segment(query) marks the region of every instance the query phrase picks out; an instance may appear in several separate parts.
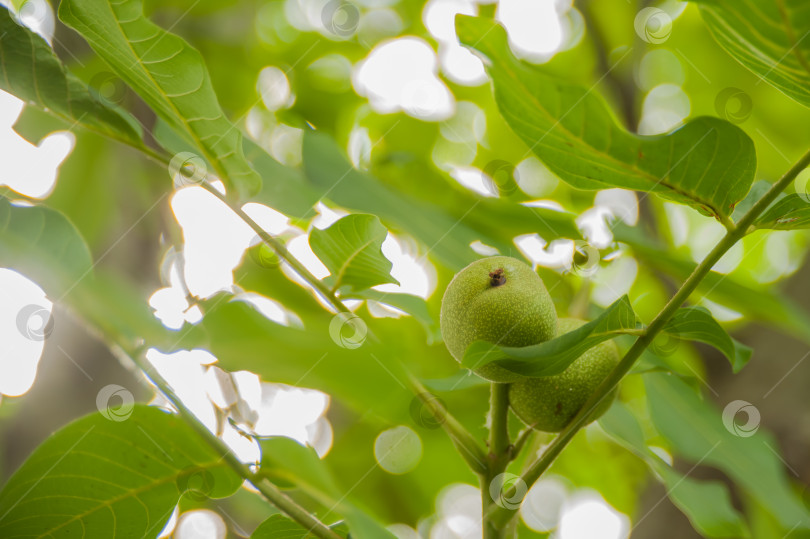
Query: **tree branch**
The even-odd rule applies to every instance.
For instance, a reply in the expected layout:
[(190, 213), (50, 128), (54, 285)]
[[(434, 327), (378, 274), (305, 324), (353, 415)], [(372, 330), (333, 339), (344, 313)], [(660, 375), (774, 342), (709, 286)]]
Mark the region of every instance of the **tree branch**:
[[(749, 228), (756, 219), (797, 176), (802, 171), (810, 165), (810, 151), (808, 151), (774, 184), (726, 234), (721, 240), (695, 269), (691, 275), (650, 324), (643, 335), (638, 338), (619, 363), (595, 391), (568, 425), (552, 442), (543, 453), (520, 477), (530, 488), (547, 469), (580, 429), (588, 423), (588, 419), (600, 403), (629, 371), (633, 365), (670, 319), (695, 290), (702, 280), (729, 249), (747, 234)], [(487, 517), (502, 526), (513, 517), (515, 513), (495, 505), (490, 507), (490, 513)], [(511, 489), (505, 496), (511, 499), (515, 494), (515, 490)]]
[(246, 464), (240, 461), (229, 447), (218, 437), (208, 430), (174, 392), (168, 382), (140, 354), (127, 351), (117, 344), (113, 348), (135, 365), (148, 376), (160, 391), (172, 404), (178, 411), (179, 415), (201, 436), (240, 477), (249, 481), (257, 488), (266, 499), (292, 519), (307, 529), (313, 535), (322, 539), (341, 539), (340, 536), (285, 494), (275, 485), (266, 479), (257, 477)]

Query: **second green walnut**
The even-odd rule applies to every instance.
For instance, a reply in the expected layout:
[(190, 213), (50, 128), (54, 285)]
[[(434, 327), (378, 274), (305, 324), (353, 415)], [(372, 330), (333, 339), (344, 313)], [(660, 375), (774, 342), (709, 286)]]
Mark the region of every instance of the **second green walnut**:
[[(525, 378), (509, 385), (509, 400), (513, 411), (523, 422), (537, 430), (548, 432), (559, 432), (569, 423), (601, 383), (619, 362), (619, 350), (613, 341), (605, 341), (589, 349), (568, 366), (566, 370), (556, 375), (533, 378)], [(616, 396), (616, 388), (605, 396), (588, 420), (593, 421), (607, 411)], [(580, 319), (561, 318), (558, 323), (558, 335), (570, 332), (586, 323)]]

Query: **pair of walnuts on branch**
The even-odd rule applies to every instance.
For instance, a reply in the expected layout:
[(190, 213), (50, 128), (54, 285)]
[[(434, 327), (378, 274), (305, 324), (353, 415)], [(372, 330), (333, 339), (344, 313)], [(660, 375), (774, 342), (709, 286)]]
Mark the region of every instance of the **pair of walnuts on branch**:
[[(456, 275), (446, 289), (441, 308), (441, 330), (446, 346), (455, 359), (461, 362), (469, 345), (478, 340), (509, 347), (523, 347), (537, 344), (574, 330), (583, 325), (585, 321), (573, 318), (558, 318), (551, 298), (541, 278), (525, 263), (512, 257), (494, 256), (473, 262)], [(594, 391), (620, 360), (618, 349), (612, 341), (605, 341), (587, 350), (561, 373), (542, 377), (525, 377), (492, 362), (473, 369), (480, 376), (493, 382), (510, 384), (508, 394), (512, 410), (527, 425), (539, 431), (559, 432), (570, 422)], [(615, 388), (608, 397), (603, 399), (590, 417), (593, 421), (607, 410), (615, 397)]]

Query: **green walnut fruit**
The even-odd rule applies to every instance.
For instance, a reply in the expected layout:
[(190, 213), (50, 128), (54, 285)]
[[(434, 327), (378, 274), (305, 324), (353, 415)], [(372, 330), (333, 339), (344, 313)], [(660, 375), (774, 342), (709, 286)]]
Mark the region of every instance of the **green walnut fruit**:
[[(556, 375), (536, 378), (525, 378), (511, 385), (509, 389), (509, 402), (516, 415), (526, 424), (538, 430), (548, 432), (559, 432), (566, 426), (581, 408), (594, 391), (619, 362), (619, 350), (612, 341), (606, 341), (588, 350), (578, 358), (564, 371)], [(573, 331), (586, 322), (570, 318), (561, 318), (558, 322), (558, 335)], [(616, 396), (615, 388), (600, 403), (589, 419), (593, 421), (607, 411)]]
[[(533, 269), (523, 262), (512, 257), (494, 256), (476, 261), (457, 273), (449, 284), (443, 297), (440, 318), (441, 330), (445, 344), (453, 357), (460, 363), (469, 344), (479, 339), (505, 346), (519, 347), (536, 344), (550, 339), (555, 335), (557, 320), (555, 309), (550, 296), (542, 280)], [(480, 376), (492, 381), (504, 383), (512, 382), (524, 378), (492, 363), (473, 370)]]

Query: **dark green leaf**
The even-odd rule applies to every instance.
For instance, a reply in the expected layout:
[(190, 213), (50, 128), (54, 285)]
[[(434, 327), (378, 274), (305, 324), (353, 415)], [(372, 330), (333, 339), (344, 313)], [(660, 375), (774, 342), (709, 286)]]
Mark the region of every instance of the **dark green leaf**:
[[(356, 170), (331, 138), (322, 133), (307, 131), (304, 136), (303, 157), (306, 174), (321, 195), (344, 207), (357, 211), (376, 215), (393, 231), (404, 231), (413, 236), (425, 245), (432, 256), (451, 269), (458, 270), (480, 257), (469, 246), (476, 241), (495, 247), (505, 254), (514, 251), (513, 237), (521, 233), (536, 232), (549, 241), (559, 237), (580, 238), (573, 214), (541, 208), (534, 208), (481, 198), (469, 198), (469, 203), (451, 211), (427, 201), (414, 198), (393, 189), (366, 173)], [(463, 196), (455, 192), (454, 199)], [(501, 225), (493, 227), (494, 221)]]
[(14, 269), (35, 281), (56, 299), (73, 289), (82, 279), (91, 274), (93, 263), (88, 247), (73, 225), (60, 213), (42, 206), (19, 206), (11, 204), (6, 198), (0, 196), (0, 258), (4, 266)]
[(806, 529), (810, 526), (810, 514), (790, 485), (777, 452), (777, 445), (773, 438), (762, 429), (739, 436), (726, 429), (720, 412), (698, 396), (688, 385), (676, 376), (662, 373), (651, 373), (643, 375), (652, 419), (657, 429), (670, 444), (675, 452), (693, 462), (715, 467), (723, 471), (744, 491), (764, 506), (780, 523), (785, 530)]
[[(245, 157), (262, 178), (262, 189), (250, 200), (265, 204), (287, 215), (297, 218), (313, 217), (315, 213), (313, 206), (318, 202), (319, 197), (300, 170), (283, 165), (276, 160), (261, 146), (249, 138), (245, 136), (242, 142)], [(194, 152), (194, 144), (163, 120), (158, 119), (152, 130), (153, 137), (165, 149), (174, 154), (186, 151)]]
[(803, 0), (697, 0), (704, 20), (718, 43), (733, 57), (744, 66), (795, 100), (810, 107), (810, 42), (805, 39), (810, 31), (810, 19), (807, 15), (807, 3)]
[(679, 339), (697, 341), (714, 347), (724, 354), (730, 362), (735, 373), (740, 371), (750, 359), (752, 354), (752, 349), (732, 339), (706, 308), (697, 306), (680, 308), (662, 330)]
[(295, 218), (313, 217), (315, 213), (313, 207), (318, 201), (320, 197), (300, 170), (283, 165), (270, 156), (263, 148), (248, 138), (244, 138), (243, 143), (246, 157), (254, 168), (263, 177), (262, 190), (251, 200), (265, 204), (285, 214)]
[(130, 410), (118, 407), (115, 415), (109, 412), (95, 413), (78, 420), (59, 430), (38, 447), (0, 491), (0, 536), (8, 539), (30, 537), (155, 537), (168, 520), (181, 495), (185, 492), (194, 499), (230, 497), (243, 482), (216, 452), (199, 438), (198, 434), (178, 417), (154, 407), (136, 405)]
[(733, 507), (727, 487), (719, 481), (698, 481), (681, 474), (665, 462), (649, 448), (640, 425), (628, 407), (620, 402), (616, 402), (599, 420), (600, 426), (618, 443), (642, 459), (667, 489), (667, 495), (672, 501), (688, 518), (697, 531), (704, 537), (738, 539), (750, 536), (747, 525), (741, 516)]
[[(85, 84), (67, 70), (44, 39), (29, 29), (15, 21), (12, 14), (4, 7), (0, 8), (0, 88), (26, 102), (46, 111), (58, 120), (62, 128), (69, 129), (78, 124), (117, 138), (121, 138), (140, 144), (141, 134), (140, 128), (134, 118), (119, 109), (112, 108), (99, 100), (90, 92)], [(42, 132), (28, 138), (41, 138)]]
[(133, 88), (160, 117), (175, 129), (189, 136), (196, 148), (213, 167), (222, 180), (244, 197), (257, 193), (261, 187), (261, 179), (243, 156), (241, 132), (225, 118), (216, 97), (202, 56), (180, 37), (164, 30), (144, 17), (141, 0), (127, 0), (113, 3), (106, 0), (66, 0), (59, 4), (59, 18), (81, 34), (97, 54), (103, 58), (129, 86)]
[(753, 227), (761, 229), (789, 230), (810, 228), (810, 201), (807, 195), (794, 193), (786, 196), (778, 200), (772, 205), (755, 221)]
[(387, 187), (366, 174), (356, 171), (337, 145), (326, 135), (316, 132), (305, 132), (304, 138), (303, 157), (306, 174), (322, 195), (347, 208), (377, 215), (385, 221), (387, 226), (406, 231), (433, 249), (437, 257), (449, 267), (460, 269), (476, 259), (477, 255), (468, 246), (480, 237), (462, 222), (455, 227), (453, 218), (423, 202), (411, 199)]
[(636, 135), (619, 126), (602, 98), (587, 88), (562, 82), (519, 60), (510, 52), (505, 29), (492, 20), (459, 15), (456, 22), (460, 41), (485, 56), (488, 71), (494, 82), (496, 101), (507, 122), (545, 164), (565, 181), (579, 189), (600, 189), (616, 187), (656, 193), (670, 200), (689, 204), (704, 213), (726, 221), (736, 205), (748, 193), (756, 167), (756, 157), (752, 141), (742, 130), (730, 123), (716, 118), (703, 117), (692, 120), (668, 135), (649, 137)]
[[(395, 350), (375, 345), (370, 339), (364, 339), (362, 328), (323, 311), (302, 314), (305, 329), (283, 326), (269, 320), (251, 306), (243, 302), (224, 301), (215, 296), (207, 309), (202, 324), (210, 337), (210, 351), (219, 358), (222, 367), (231, 370), (247, 369), (260, 374), (265, 380), (322, 390), (339, 399), (348, 407), (362, 414), (373, 408), (375, 416), (405, 418), (412, 395), (405, 387), (405, 377), (393, 352), (405, 354), (414, 347), (424, 349), (424, 339), (407, 339), (403, 334)], [(405, 332), (402, 320), (388, 320)], [(348, 336), (347, 342), (342, 341), (341, 336)]]
[(627, 296), (623, 296), (606, 309), (600, 316), (573, 331), (542, 343), (524, 347), (505, 347), (483, 341), (476, 341), (469, 345), (462, 361), (462, 365), (471, 369), (479, 368), (494, 361), (500, 366), (525, 376), (538, 377), (554, 375), (564, 371), (569, 365), (586, 351), (600, 343), (637, 329), (640, 323)]
[(391, 283), (400, 284), (390, 274), (392, 264), (382, 253), (381, 248), (388, 232), (376, 216), (365, 214), (352, 214), (340, 219), (325, 230), (314, 228), (310, 231), (309, 242), (313, 251), (330, 271), (330, 282), (333, 289), (338, 290), (345, 286), (355, 290), (363, 290), (379, 284)]

